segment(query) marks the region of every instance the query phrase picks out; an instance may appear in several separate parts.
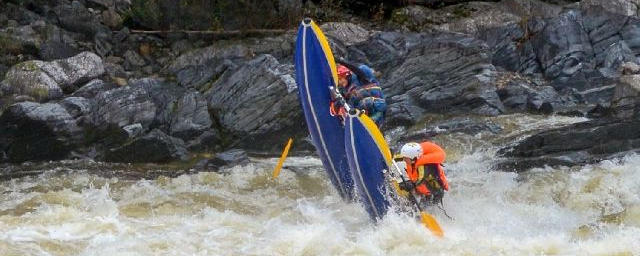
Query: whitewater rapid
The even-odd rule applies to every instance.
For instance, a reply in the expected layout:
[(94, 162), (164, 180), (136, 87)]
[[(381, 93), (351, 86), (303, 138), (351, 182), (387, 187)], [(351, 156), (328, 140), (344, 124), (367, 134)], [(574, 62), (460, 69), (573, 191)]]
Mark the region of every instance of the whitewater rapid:
[(289, 157), (277, 180), (271, 180), (271, 171), (278, 159), (252, 159), (250, 164), (223, 169), (219, 172), (206, 172), (142, 180), (100, 176), (94, 171), (77, 168), (53, 168), (40, 175), (20, 178), (0, 182), (0, 255), (364, 255), (640, 255), (640, 156), (631, 154), (619, 159), (608, 160), (592, 165), (570, 168), (539, 168), (520, 174), (492, 170), (491, 164), (495, 157), (495, 149), (469, 143), (471, 138), (450, 140), (440, 138), (446, 149), (454, 147), (446, 164), (451, 190), (444, 198), (444, 207), (453, 219), (449, 219), (437, 208), (429, 209), (445, 230), (445, 237), (441, 239), (435, 237), (419, 223), (404, 214), (392, 213), (376, 224), (371, 223), (364, 209), (356, 203), (344, 203), (327, 180), (320, 161), (314, 157)]

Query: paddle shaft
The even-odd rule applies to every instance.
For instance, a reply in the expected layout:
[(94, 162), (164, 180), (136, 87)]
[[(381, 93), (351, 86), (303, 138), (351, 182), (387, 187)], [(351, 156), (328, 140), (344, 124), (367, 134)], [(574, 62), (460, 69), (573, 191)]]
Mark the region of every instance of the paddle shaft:
[[(412, 202), (416, 205), (417, 209), (421, 212), (423, 211), (417, 199), (414, 195), (412, 191), (409, 191), (409, 197)], [(394, 166), (396, 171), (404, 183), (406, 183), (407, 182), (403, 175), (402, 174), (399, 167), (396, 162), (392, 160)]]

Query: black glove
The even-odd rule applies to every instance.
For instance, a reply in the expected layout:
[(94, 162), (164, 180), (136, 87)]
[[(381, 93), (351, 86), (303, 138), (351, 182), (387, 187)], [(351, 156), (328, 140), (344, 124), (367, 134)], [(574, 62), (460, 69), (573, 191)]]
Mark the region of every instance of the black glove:
[(433, 203), (437, 203), (441, 202), (444, 195), (444, 191), (443, 189), (439, 189), (434, 191), (431, 193), (431, 200)]
[(415, 188), (415, 184), (412, 183), (414, 182), (409, 181), (405, 181), (400, 183), (399, 184), (400, 189), (407, 191), (413, 191)]

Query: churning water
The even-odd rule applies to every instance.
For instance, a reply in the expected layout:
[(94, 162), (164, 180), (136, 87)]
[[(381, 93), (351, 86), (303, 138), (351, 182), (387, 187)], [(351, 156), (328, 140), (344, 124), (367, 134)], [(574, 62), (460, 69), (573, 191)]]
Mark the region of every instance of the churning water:
[[(436, 238), (419, 223), (404, 214), (392, 212), (377, 224), (372, 224), (360, 204), (343, 202), (328, 182), (319, 159), (312, 157), (290, 157), (277, 180), (270, 180), (271, 171), (277, 159), (253, 159), (251, 164), (224, 169), (220, 172), (205, 172), (141, 180), (116, 176), (106, 177), (81, 168), (54, 168), (38, 176), (23, 177), (0, 182), (0, 255), (403, 255), (640, 255), (640, 156), (632, 155), (587, 166), (568, 168), (540, 168), (519, 174), (492, 170), (491, 165), (496, 150), (477, 141), (500, 140), (486, 135), (449, 135), (437, 138), (450, 153), (446, 164), (451, 190), (444, 199), (444, 207), (453, 219), (449, 219), (437, 208), (430, 209), (445, 231), (445, 238)], [(538, 119), (512, 123), (513, 117), (497, 121), (506, 126), (513, 125), (522, 134), (537, 127), (581, 121), (573, 119)]]

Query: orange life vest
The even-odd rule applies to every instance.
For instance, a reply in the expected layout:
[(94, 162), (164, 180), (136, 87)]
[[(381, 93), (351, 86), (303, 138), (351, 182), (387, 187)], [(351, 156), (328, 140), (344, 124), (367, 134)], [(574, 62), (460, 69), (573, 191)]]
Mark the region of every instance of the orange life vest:
[[(410, 159), (406, 161), (407, 174), (410, 180), (416, 184), (416, 191), (425, 195), (430, 195), (431, 193), (427, 187), (427, 183), (432, 187), (441, 188), (448, 191), (449, 189), (448, 183), (442, 165), (446, 156), (445, 152), (441, 147), (434, 143), (430, 142), (424, 142), (420, 144), (422, 148), (423, 154), (413, 164)], [(425, 173), (425, 169), (434, 169), (438, 170), (432, 173), (428, 170)]]

